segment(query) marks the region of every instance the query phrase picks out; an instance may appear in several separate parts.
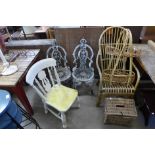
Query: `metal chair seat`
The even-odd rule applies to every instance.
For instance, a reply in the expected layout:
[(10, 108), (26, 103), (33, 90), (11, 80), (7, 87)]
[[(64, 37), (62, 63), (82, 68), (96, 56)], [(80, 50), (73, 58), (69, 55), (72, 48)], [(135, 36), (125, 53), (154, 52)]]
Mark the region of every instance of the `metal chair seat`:
[(94, 73), (92, 69), (91, 68), (83, 69), (79, 68), (75, 70), (72, 74), (73, 78), (77, 81), (87, 82), (88, 81), (92, 80), (94, 77)]
[(71, 77), (71, 72), (69, 67), (59, 67), (58, 69), (57, 67), (58, 76), (59, 74), (60, 81), (63, 81), (61, 82), (65, 81)]

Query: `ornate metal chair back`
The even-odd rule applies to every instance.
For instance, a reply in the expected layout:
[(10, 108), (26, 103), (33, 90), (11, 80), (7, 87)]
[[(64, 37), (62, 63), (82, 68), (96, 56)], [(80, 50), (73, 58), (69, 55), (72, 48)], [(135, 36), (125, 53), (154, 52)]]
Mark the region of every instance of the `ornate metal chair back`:
[(67, 57), (66, 59), (67, 55), (67, 54), (65, 50), (62, 46), (58, 45), (57, 44), (55, 40), (55, 44), (53, 46), (49, 47), (48, 51), (47, 49), (46, 57), (49, 58), (54, 58), (56, 61), (56, 67), (66, 67), (67, 65)]
[(74, 60), (73, 62), (75, 65), (74, 69), (73, 70), (77, 68), (85, 69), (86, 68), (94, 68), (91, 66), (93, 62), (93, 60), (92, 60), (94, 55), (93, 50), (91, 47), (91, 46), (88, 45), (86, 40), (85, 39), (81, 39), (80, 41), (80, 45), (79, 43), (75, 48), (73, 52), (73, 56)]

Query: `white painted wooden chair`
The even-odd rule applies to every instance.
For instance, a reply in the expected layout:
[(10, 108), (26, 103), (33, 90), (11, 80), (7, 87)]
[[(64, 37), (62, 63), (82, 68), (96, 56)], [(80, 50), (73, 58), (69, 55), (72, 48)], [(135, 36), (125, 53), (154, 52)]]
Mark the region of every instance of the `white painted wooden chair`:
[[(63, 128), (66, 128), (67, 126), (65, 112), (69, 110), (69, 109), (73, 104), (76, 99), (77, 99), (78, 95), (78, 91), (74, 89), (61, 85), (61, 84), (56, 68), (56, 60), (52, 58), (48, 58), (39, 61), (32, 66), (28, 72), (26, 76), (26, 82), (34, 88), (42, 99), (42, 100), (44, 104), (45, 113), (47, 113), (49, 111), (58, 118), (62, 120)], [(78, 105), (79, 107), (79, 102)]]

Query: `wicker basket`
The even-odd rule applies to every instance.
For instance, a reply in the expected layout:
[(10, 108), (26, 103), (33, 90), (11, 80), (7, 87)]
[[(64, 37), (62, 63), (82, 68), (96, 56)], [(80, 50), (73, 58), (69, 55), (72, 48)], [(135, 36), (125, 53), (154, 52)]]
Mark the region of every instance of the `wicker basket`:
[(137, 113), (134, 100), (132, 99), (116, 98), (106, 98), (105, 101), (104, 118), (104, 123), (114, 124), (123, 125), (130, 125), (134, 118), (135, 119), (137, 117)]
[[(135, 78), (135, 74), (132, 70), (132, 72), (129, 83), (128, 83), (129, 77), (129, 70), (124, 70), (116, 69), (112, 78), (112, 81), (111, 82), (114, 83), (122, 83), (127, 84), (127, 83), (130, 84), (134, 82)], [(112, 70), (108, 69), (107, 69), (103, 71), (103, 81), (108, 82), (110, 82), (110, 77), (111, 75)]]

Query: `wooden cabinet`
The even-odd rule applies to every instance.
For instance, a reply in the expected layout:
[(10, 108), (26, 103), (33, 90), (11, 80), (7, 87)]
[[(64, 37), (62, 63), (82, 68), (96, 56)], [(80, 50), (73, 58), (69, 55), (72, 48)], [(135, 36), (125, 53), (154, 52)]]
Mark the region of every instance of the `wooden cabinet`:
[(140, 39), (142, 43), (147, 43), (148, 40), (152, 40), (155, 41), (155, 26), (144, 26), (141, 33)]
[[(67, 28), (59, 27), (54, 28), (55, 39), (56, 39), (58, 44), (64, 47), (67, 52), (67, 58), (70, 66), (72, 66), (73, 61), (73, 57), (72, 54), (75, 47), (79, 44), (81, 38), (82, 40), (83, 36), (87, 41), (87, 45), (88, 43), (92, 48), (94, 52), (94, 56), (95, 55), (93, 59), (93, 66), (96, 67), (96, 57), (98, 50), (98, 41), (100, 36), (104, 29), (104, 27), (97, 26), (93, 26), (89, 27), (85, 26), (87, 27), (71, 27)], [(96, 68), (95, 71), (97, 71)]]
[(8, 41), (6, 40), (11, 39), (11, 36), (6, 26), (0, 26), (0, 35), (3, 37), (4, 41)]

